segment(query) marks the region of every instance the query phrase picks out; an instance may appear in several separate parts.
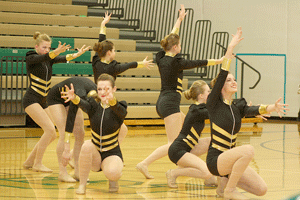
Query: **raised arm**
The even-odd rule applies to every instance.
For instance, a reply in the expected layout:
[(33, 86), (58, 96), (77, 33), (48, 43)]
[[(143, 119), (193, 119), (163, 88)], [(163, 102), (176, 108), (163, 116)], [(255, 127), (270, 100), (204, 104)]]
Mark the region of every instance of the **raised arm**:
[(101, 42), (105, 40), (106, 40), (106, 27), (105, 25), (110, 21), (112, 13), (109, 15), (108, 12), (105, 12), (105, 17), (104, 15), (103, 20), (100, 27), (99, 36), (99, 42)]
[(187, 13), (185, 12), (185, 8), (183, 4), (181, 4), (181, 8), (177, 11), (179, 11), (179, 16), (173, 28), (171, 33), (178, 34), (179, 32), (179, 30), (181, 23), (186, 15)]
[(214, 107), (218, 101), (219, 96), (220, 98), (221, 92), (221, 91), (223, 87), (229, 71), (230, 67), (231, 59), (234, 57), (233, 52), (233, 51), (235, 47), (240, 41), (244, 39), (244, 38), (240, 37), (242, 36), (242, 29), (243, 28), (239, 27), (235, 35), (232, 35), (233, 37), (228, 47), (225, 55), (223, 59), (221, 70), (217, 77), (215, 85), (214, 85), (212, 90), (208, 97), (207, 103), (207, 107), (210, 108)]

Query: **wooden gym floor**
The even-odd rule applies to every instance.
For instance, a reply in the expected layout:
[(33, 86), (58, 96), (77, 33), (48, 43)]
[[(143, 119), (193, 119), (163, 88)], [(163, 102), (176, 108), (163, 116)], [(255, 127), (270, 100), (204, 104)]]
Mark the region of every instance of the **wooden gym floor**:
[[(217, 197), (214, 187), (205, 187), (201, 179), (182, 177), (177, 178), (178, 189), (169, 189), (166, 182), (165, 172), (169, 169), (177, 167), (166, 157), (155, 162), (148, 168), (150, 172), (156, 179), (148, 180), (135, 169), (135, 165), (146, 157), (155, 149), (167, 141), (163, 127), (129, 127), (129, 132), (121, 147), (123, 153), (125, 164), (123, 171), (123, 175), (119, 181), (120, 188), (118, 193), (108, 193), (108, 181), (101, 172), (90, 172), (90, 181), (87, 187), (86, 195), (76, 195), (74, 191), (78, 188), (78, 183), (66, 183), (58, 182), (57, 178), (58, 174), (58, 167), (55, 149), (56, 149), (57, 139), (47, 148), (43, 161), (44, 165), (54, 170), (54, 172), (49, 174), (45, 173), (36, 173), (29, 170), (22, 169), (22, 164), (39, 139), (42, 132), (40, 128), (0, 128), (0, 200), (16, 199), (21, 200), (27, 200), (78, 199), (178, 199), (196, 199), (217, 200), (222, 198)], [(276, 122), (260, 123), (255, 127), (251, 124), (243, 124), (238, 140), (238, 145), (249, 144), (255, 147), (255, 156), (251, 163), (251, 167), (255, 169), (263, 178), (266, 182), (268, 186), (268, 191), (266, 195), (262, 197), (257, 197), (245, 192), (245, 195), (253, 199), (276, 200), (281, 200), (295, 195), (300, 194), (299, 141), (300, 128), (298, 123), (280, 123)], [(209, 126), (205, 126), (203, 137), (209, 137)], [(86, 139), (91, 139), (90, 131), (87, 127), (86, 132)], [(73, 170), (68, 166), (69, 173), (72, 174)], [(205, 159), (205, 155), (200, 158)]]

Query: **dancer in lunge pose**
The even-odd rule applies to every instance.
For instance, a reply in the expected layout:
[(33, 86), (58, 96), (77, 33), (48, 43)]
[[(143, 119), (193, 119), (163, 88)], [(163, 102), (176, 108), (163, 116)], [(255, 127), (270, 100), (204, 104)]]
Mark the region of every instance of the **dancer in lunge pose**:
[(210, 137), (204, 138), (200, 138), (201, 133), (205, 125), (205, 119), (208, 119), (208, 113), (206, 108), (206, 104), (207, 97), (210, 92), (210, 89), (206, 82), (200, 80), (194, 82), (190, 88), (190, 89), (184, 92), (184, 96), (188, 99), (192, 99), (195, 103), (191, 105), (187, 114), (185, 118), (183, 126), (181, 131), (179, 135), (171, 145), (168, 151), (168, 154), (171, 161), (181, 167), (180, 168), (169, 170), (166, 174), (169, 187), (173, 188), (177, 188), (176, 181), (177, 176), (188, 176), (198, 178), (205, 179), (205, 185), (216, 185), (216, 179), (209, 171), (204, 161), (196, 155), (191, 152), (191, 149), (198, 154), (203, 154), (207, 152), (211, 140)]
[(234, 47), (242, 40), (242, 29), (238, 28), (229, 45), (223, 61), (221, 70), (217, 78), (212, 81), (213, 88), (210, 94), (209, 94), (206, 107), (208, 111), (211, 125), (211, 140), (206, 161), (208, 168), (213, 175), (222, 176), (221, 180), (218, 185), (217, 194), (224, 197), (224, 199), (250, 199), (236, 190), (236, 186), (253, 194), (260, 196), (265, 194), (267, 190), (267, 186), (263, 179), (251, 168), (248, 166), (254, 155), (254, 148), (250, 145), (243, 145), (236, 148), (236, 139), (241, 126), (241, 119), (245, 116), (254, 116), (267, 113), (276, 112), (280, 115), (289, 109), (284, 107), (289, 105), (279, 103), (281, 98), (277, 100), (275, 104), (270, 105), (248, 106), (244, 98), (241, 99), (233, 100), (233, 96), (237, 91), (237, 84), (233, 75), (229, 71)]
[(71, 83), (71, 89), (66, 85), (66, 92), (62, 92), (62, 98), (67, 98), (66, 102), (72, 100), (73, 104), (77, 105), (87, 113), (89, 117), (92, 131), (92, 139), (84, 142), (82, 146), (79, 158), (79, 173), (80, 185), (76, 192), (78, 194), (85, 194), (87, 181), (90, 170), (95, 171), (102, 171), (109, 181), (109, 191), (114, 192), (118, 191), (118, 181), (122, 175), (123, 163), (123, 159), (118, 140), (119, 131), (127, 113), (127, 103), (123, 101), (118, 102), (114, 96), (116, 89), (114, 78), (106, 73), (99, 76), (97, 83), (97, 93), (92, 94), (87, 100), (82, 99), (74, 93), (74, 88)]

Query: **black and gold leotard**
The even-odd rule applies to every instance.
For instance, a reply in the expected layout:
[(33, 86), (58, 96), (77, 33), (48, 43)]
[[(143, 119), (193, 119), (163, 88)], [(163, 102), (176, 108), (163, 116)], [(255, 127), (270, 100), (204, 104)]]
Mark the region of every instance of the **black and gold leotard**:
[(34, 51), (30, 51), (26, 53), (26, 66), (27, 74), (29, 78), (30, 84), (23, 99), (23, 104), (24, 108), (34, 103), (39, 103), (43, 108), (47, 107), (46, 101), (46, 97), (50, 89), (52, 73), (52, 65), (56, 63), (66, 62), (68, 60), (74, 59), (68, 55), (61, 56), (57, 56), (52, 52), (43, 55), (39, 55)]
[(208, 119), (208, 113), (206, 107), (204, 103), (200, 104), (193, 104), (191, 105), (187, 114), (185, 118), (183, 126), (179, 135), (170, 146), (168, 153), (170, 159), (173, 163), (177, 164), (178, 160), (187, 152), (189, 152), (198, 144), (198, 140), (205, 125), (205, 119)]
[[(116, 60), (114, 60), (110, 62), (105, 61), (100, 58), (97, 52), (96, 52), (94, 56), (93, 55), (92, 64), (93, 69), (95, 84), (97, 80), (97, 79), (101, 74), (106, 73), (114, 77), (115, 80), (117, 76), (117, 75), (131, 68), (135, 68), (140, 67), (142, 66), (137, 62), (131, 62), (123, 64), (118, 64)], [(99, 34), (99, 42), (106, 40), (106, 36), (103, 32), (103, 34)]]
[(219, 175), (217, 168), (217, 159), (219, 155), (223, 152), (235, 147), (236, 143), (237, 134), (241, 127), (241, 119), (245, 116), (254, 116), (266, 113), (266, 105), (256, 106), (248, 106), (246, 101), (244, 98), (235, 100), (231, 102), (223, 99), (221, 92), (227, 77), (229, 69), (224, 69), (222, 65), (222, 68), (218, 76), (216, 83), (208, 97), (207, 104), (206, 106), (209, 114), (211, 129), (211, 142), (208, 153), (207, 158), (207, 166), (211, 173), (215, 175)]

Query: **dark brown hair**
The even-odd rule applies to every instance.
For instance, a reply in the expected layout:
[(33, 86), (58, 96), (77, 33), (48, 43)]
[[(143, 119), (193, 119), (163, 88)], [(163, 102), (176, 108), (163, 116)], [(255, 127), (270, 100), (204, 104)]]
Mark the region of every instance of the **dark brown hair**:
[(111, 41), (105, 40), (101, 42), (99, 42), (94, 44), (93, 50), (97, 52), (100, 58), (104, 57), (106, 55), (107, 51), (112, 51), (113, 47), (114, 49), (114, 45)]

